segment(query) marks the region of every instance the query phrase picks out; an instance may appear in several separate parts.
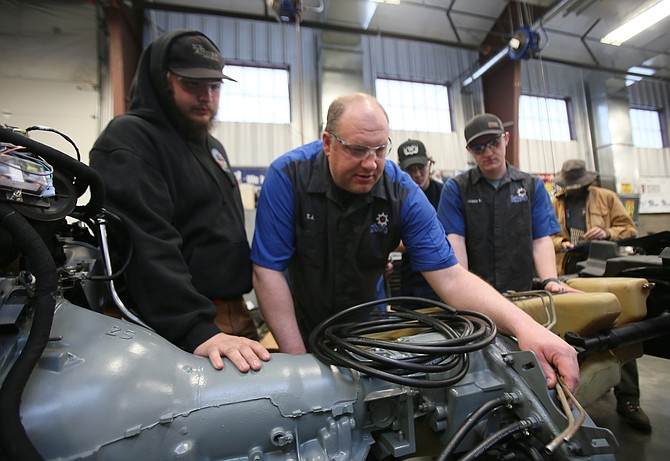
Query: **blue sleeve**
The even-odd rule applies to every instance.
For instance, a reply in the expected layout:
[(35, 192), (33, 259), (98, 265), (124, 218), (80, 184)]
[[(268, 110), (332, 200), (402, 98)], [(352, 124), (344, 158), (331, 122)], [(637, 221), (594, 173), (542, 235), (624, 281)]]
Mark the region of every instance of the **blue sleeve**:
[(255, 228), (250, 257), (253, 262), (263, 267), (278, 271), (286, 270), (295, 250), (295, 234), (294, 221), (295, 205), (292, 185), (288, 176), (281, 171), (276, 160), (269, 168), (260, 193), (256, 217)]
[[(457, 260), (443, 228), (436, 216), (435, 210), (421, 189), (413, 183), (408, 186), (409, 192), (401, 210), (401, 219), (403, 224), (402, 237), (403, 243), (411, 256), (412, 266), (413, 271), (429, 271), (443, 269), (457, 264)], [(407, 180), (411, 181), (408, 175)]]
[(447, 234), (455, 234), (465, 236), (466, 232), (465, 220), (462, 207), (462, 203), (460, 189), (453, 179), (449, 179), (442, 189), (440, 200), (437, 212), (437, 216), (444, 229)]
[(538, 177), (532, 207), (532, 228), (534, 240), (539, 238), (552, 235), (561, 232), (561, 228), (558, 222), (550, 197), (542, 180)]

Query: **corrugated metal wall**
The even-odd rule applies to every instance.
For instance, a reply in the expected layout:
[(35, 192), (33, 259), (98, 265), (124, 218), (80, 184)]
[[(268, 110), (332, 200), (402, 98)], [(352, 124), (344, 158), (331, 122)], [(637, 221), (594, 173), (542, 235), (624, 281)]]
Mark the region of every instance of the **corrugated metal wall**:
[[(237, 166), (266, 166), (276, 157), (287, 150), (319, 137), (323, 109), (319, 95), (319, 50), (317, 46), (320, 31), (301, 27), (298, 36), (295, 25), (249, 21), (230, 18), (149, 10), (145, 34), (145, 45), (165, 31), (186, 27), (202, 31), (218, 44), (227, 62), (239, 64), (268, 65), (287, 67), (290, 71), (290, 89), (292, 101), (292, 121), (291, 126), (241, 123), (217, 123), (215, 134), (226, 146), (233, 164)], [(397, 146), (408, 137), (422, 139), (435, 160), (437, 169), (450, 171), (466, 169), (469, 157), (462, 139), (462, 130), (466, 119), (482, 110), (483, 105), (480, 87), (476, 84), (469, 87), (467, 92), (461, 93), (459, 79), (465, 69), (470, 69), (477, 58), (476, 53), (438, 45), (375, 37), (362, 37), (361, 48), (368, 58), (362, 60), (365, 90), (374, 94), (374, 80), (378, 75), (393, 78), (408, 79), (439, 83), (453, 83), (451, 94), (454, 111), (452, 123), (455, 131), (445, 134), (401, 131), (390, 133)], [(298, 103), (298, 94), (302, 95), (302, 109)]]
[[(397, 145), (409, 138), (421, 140), (426, 146), (429, 155), (433, 157), (436, 169), (445, 171), (449, 174), (469, 168), (470, 155), (465, 148), (465, 142), (463, 138), (463, 128), (468, 119), (483, 111), (483, 94), (479, 83), (471, 84), (466, 91), (461, 91), (461, 82), (464, 72), (473, 67), (477, 59), (477, 54), (471, 51), (438, 45), (385, 38), (369, 38), (368, 43), (373, 67), (371, 87), (374, 88), (374, 78), (378, 76), (440, 84), (445, 83), (449, 84), (452, 112), (452, 131), (448, 133), (433, 133), (409, 131), (391, 131), (391, 137)], [(395, 149), (391, 158), (397, 160), (397, 153)]]
[(535, 173), (555, 173), (560, 169), (564, 161), (571, 158), (577, 158), (585, 160), (589, 168), (594, 168), (594, 162), (591, 144), (591, 131), (588, 115), (587, 100), (583, 83), (585, 76), (581, 70), (566, 66), (534, 60), (522, 62), (522, 84), (521, 93), (542, 97), (555, 97), (569, 100), (574, 120), (575, 138), (569, 142), (549, 142), (521, 139), (519, 145), (519, 166), (523, 170)]
[[(588, 89), (584, 82), (588, 82), (593, 72), (565, 65), (550, 63), (543, 63), (539, 60), (522, 62), (522, 93), (550, 97), (569, 98), (574, 118), (575, 138), (572, 142), (544, 142), (521, 140), (520, 147), (520, 167), (525, 170), (537, 173), (552, 173), (558, 171), (565, 160), (569, 158), (580, 158), (586, 160), (588, 168), (595, 168), (597, 164), (593, 150), (591, 122), (589, 112), (595, 109), (588, 107)], [(646, 80), (627, 87), (629, 105), (661, 110), (666, 127), (670, 126), (669, 112), (668, 85), (662, 82)], [(636, 157), (640, 176), (670, 176), (670, 148), (660, 149), (633, 148), (633, 153)]]
[[(321, 31), (289, 24), (261, 22), (213, 16), (147, 10), (146, 43), (165, 31), (183, 27), (201, 30), (218, 43), (227, 62), (239, 64), (266, 65), (288, 68), (290, 72), (290, 91), (292, 102), (292, 121), (290, 125), (235, 123), (217, 123), (215, 135), (221, 139), (229, 152), (233, 164), (237, 166), (266, 166), (281, 153), (319, 137), (323, 113), (319, 63)], [(392, 131), (391, 136), (397, 146), (407, 138), (422, 139), (436, 162), (436, 168), (449, 174), (468, 168), (470, 157), (464, 147), (462, 132), (465, 121), (483, 110), (483, 97), (479, 81), (462, 90), (459, 84), (477, 60), (476, 52), (439, 45), (380, 37), (364, 36), (360, 42), (363, 83), (366, 92), (374, 93), (374, 81), (377, 76), (449, 84), (451, 97), (453, 131), (448, 133), (429, 133), (405, 131)], [(553, 173), (559, 170), (565, 159), (584, 158), (591, 169), (597, 164), (593, 146), (588, 103), (587, 84), (590, 72), (565, 65), (530, 60), (522, 62), (522, 93), (569, 99), (574, 119), (575, 139), (569, 142), (544, 142), (520, 140), (520, 169), (536, 173)], [(631, 86), (630, 103), (651, 107), (664, 108), (667, 122), (668, 88), (666, 84), (650, 82)], [(670, 176), (670, 154), (667, 149), (635, 149), (641, 175)], [(343, 82), (342, 93), (351, 91)], [(396, 159), (395, 149), (390, 158)]]

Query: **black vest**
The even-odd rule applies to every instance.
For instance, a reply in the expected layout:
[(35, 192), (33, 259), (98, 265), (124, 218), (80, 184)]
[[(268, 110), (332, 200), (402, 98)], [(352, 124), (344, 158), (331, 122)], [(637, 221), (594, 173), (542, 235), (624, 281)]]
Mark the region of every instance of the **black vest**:
[(469, 270), (478, 275), (500, 292), (511, 290), (524, 291), (531, 289), (534, 274), (532, 224), (532, 206), (537, 178), (527, 173), (519, 171), (507, 163), (507, 171), (496, 190), (483, 176), (476, 167), (454, 178), (460, 189), (466, 229), (466, 246)]
[(293, 182), (295, 205), (295, 253), (289, 265), (289, 274), (298, 325), (306, 345), (311, 331), (321, 322), (332, 315), (347, 308), (376, 298), (376, 287), (388, 260), (389, 253), (396, 248), (401, 238), (400, 212), (408, 191), (384, 173), (370, 193), (345, 197), (332, 182), (326, 157), (323, 151), (311, 161), (289, 163), (283, 170)]

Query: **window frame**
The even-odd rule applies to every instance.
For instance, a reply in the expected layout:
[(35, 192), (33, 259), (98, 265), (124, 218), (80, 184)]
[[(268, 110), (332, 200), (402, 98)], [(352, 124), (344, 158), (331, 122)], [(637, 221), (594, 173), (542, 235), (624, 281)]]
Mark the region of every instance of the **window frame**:
[[(293, 122), (291, 88), (291, 77), (290, 66), (285, 66), (234, 61), (227, 61), (223, 70), (224, 74), (236, 79), (237, 83), (225, 80), (219, 98), (219, 111), (214, 121), (220, 123), (252, 123), (282, 125), (289, 125)], [(241, 119), (237, 120), (225, 119), (223, 117), (229, 118), (231, 113), (235, 113), (234, 109), (236, 105), (230, 104), (230, 100), (226, 103), (225, 92), (232, 85), (239, 85), (241, 79), (235, 77), (234, 73), (229, 71), (236, 67), (255, 69), (266, 69), (280, 71), (284, 71), (286, 75), (286, 101), (288, 104), (288, 120), (284, 119), (280, 122), (262, 119), (258, 120)], [(245, 93), (245, 98), (249, 97), (253, 98), (253, 104), (258, 100), (258, 93), (250, 96)], [(278, 99), (273, 97), (273, 100)]]
[[(668, 135), (666, 122), (663, 114), (663, 110), (659, 108), (632, 104), (629, 108), (629, 115), (631, 123), (631, 141), (634, 147), (643, 148), (655, 148), (660, 149), (668, 147)], [(635, 129), (633, 125), (633, 118), (630, 113), (630, 112), (634, 110), (638, 111), (653, 112), (656, 114), (659, 124), (659, 134), (661, 143), (660, 147), (643, 146), (635, 144), (635, 140), (634, 135)]]
[[(401, 78), (380, 74), (375, 77), (374, 85), (375, 94), (379, 102), (387, 112), (389, 119), (389, 129), (399, 131), (413, 131), (446, 134), (454, 132), (454, 117), (452, 91), (452, 86), (450, 82), (440, 81)], [(380, 97), (377, 84), (379, 80), (383, 80), (397, 82), (401, 84), (422, 85), (429, 85), (437, 87), (444, 88), (447, 100), (445, 105), (448, 118), (448, 125), (447, 129), (442, 128), (438, 130), (427, 130), (425, 125), (422, 127), (418, 126), (410, 127), (404, 126), (400, 127), (395, 125), (393, 114), (396, 104), (388, 105), (384, 99)], [(426, 106), (411, 106), (414, 111), (418, 108), (422, 108)], [(438, 106), (434, 109), (445, 110)]]
[[(529, 92), (525, 92), (520, 95), (519, 100), (519, 138), (525, 140), (543, 142), (568, 142), (576, 140), (576, 132), (574, 120), (574, 111), (571, 98), (566, 96), (541, 94)], [(568, 139), (557, 139), (552, 135), (553, 131), (550, 129), (549, 137), (526, 137), (521, 130), (522, 129), (521, 122), (526, 120), (522, 118), (521, 109), (521, 97), (526, 97), (544, 100), (554, 100), (563, 102), (565, 104), (566, 118), (565, 122), (567, 123), (567, 129)], [(548, 117), (542, 120), (543, 123), (547, 123), (551, 121)], [(540, 129), (540, 133), (544, 132)]]

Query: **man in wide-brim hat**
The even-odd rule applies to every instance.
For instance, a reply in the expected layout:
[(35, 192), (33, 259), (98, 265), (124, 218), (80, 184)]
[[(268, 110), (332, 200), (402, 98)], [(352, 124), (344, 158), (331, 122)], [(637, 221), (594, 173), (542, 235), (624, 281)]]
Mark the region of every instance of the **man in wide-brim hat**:
[(588, 186), (594, 182), (598, 175), (598, 172), (587, 171), (584, 160), (576, 159), (566, 160), (563, 165), (562, 169), (556, 176), (554, 182), (561, 187), (568, 190), (573, 190)]
[[(554, 247), (557, 253), (557, 270), (560, 275), (573, 272), (578, 261), (586, 259), (589, 250), (577, 251), (576, 247), (597, 240), (608, 240), (617, 241), (637, 235), (637, 230), (618, 195), (613, 191), (593, 185), (598, 175), (597, 172), (587, 170), (584, 160), (573, 159), (565, 161), (560, 172), (556, 175), (554, 183), (562, 188), (555, 196), (552, 201), (562, 232), (553, 236)], [(617, 404), (617, 411), (631, 427), (648, 433), (651, 429), (650, 420), (640, 406), (639, 401), (640, 397), (638, 373), (635, 360), (628, 362), (621, 367), (621, 383), (614, 388)]]
[[(587, 243), (594, 240), (611, 240), (616, 241), (637, 235), (637, 229), (617, 194), (610, 190), (598, 187), (593, 184), (598, 176), (597, 172), (587, 170), (584, 159), (571, 159), (565, 161), (561, 170), (556, 176), (554, 182), (562, 188), (552, 200), (556, 214), (562, 229), (561, 233), (555, 235), (553, 239), (556, 251), (570, 249), (579, 244)], [(563, 272), (559, 266), (559, 274)]]

